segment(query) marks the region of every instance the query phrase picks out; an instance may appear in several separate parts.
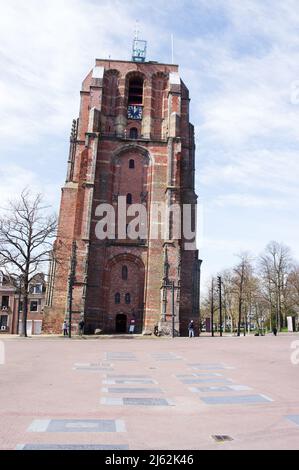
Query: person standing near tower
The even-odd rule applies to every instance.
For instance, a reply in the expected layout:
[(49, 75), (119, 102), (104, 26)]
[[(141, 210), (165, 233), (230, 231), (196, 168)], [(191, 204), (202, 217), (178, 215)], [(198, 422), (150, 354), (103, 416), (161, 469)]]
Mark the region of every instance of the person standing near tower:
[(189, 338), (192, 337), (194, 337), (194, 324), (193, 320), (191, 320), (188, 327), (189, 334)]
[(68, 334), (68, 326), (66, 320), (64, 320), (62, 327), (64, 337), (65, 336), (69, 335)]

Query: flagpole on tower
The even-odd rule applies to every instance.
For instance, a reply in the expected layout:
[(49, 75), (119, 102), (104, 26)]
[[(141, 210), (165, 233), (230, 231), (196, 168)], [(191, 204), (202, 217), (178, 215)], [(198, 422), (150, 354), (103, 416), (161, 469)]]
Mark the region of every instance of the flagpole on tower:
[(171, 36), (171, 52), (172, 56), (171, 54), (172, 60), (172, 64), (174, 64), (174, 38), (172, 33)]

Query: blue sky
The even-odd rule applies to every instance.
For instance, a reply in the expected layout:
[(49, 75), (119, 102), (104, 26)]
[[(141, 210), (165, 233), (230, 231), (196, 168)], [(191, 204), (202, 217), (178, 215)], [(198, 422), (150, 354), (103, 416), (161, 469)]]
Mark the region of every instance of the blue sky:
[(0, 0), (0, 127), (1, 149), (0, 153), (1, 203), (29, 184), (35, 191), (43, 191), (48, 201), (58, 210), (61, 187), (65, 178), (69, 134), (72, 119), (78, 115), (80, 84), (93, 65), (95, 58), (129, 59), (136, 18), (143, 38), (148, 40), (148, 59), (171, 62), (170, 35), (174, 34), (175, 62), (180, 64), (180, 75), (189, 88), (191, 97), (191, 117), (196, 129), (196, 187), (200, 202), (199, 219), (199, 241), (200, 255), (203, 260), (203, 277), (205, 283), (211, 274), (235, 263), (237, 253), (245, 249), (258, 256), (269, 240), (282, 241), (291, 247), (294, 255), (299, 258), (298, 180), (299, 176), (299, 15), (298, 0), (241, 0), (148, 1), (78, 0)]

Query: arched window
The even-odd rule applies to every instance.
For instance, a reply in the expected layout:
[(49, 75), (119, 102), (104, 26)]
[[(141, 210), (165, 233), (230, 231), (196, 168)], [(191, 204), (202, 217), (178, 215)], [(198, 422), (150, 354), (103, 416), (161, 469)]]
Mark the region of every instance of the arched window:
[(129, 83), (128, 104), (129, 105), (142, 105), (143, 103), (143, 79), (141, 78), (132, 78)]
[(138, 132), (137, 128), (134, 127), (130, 128), (129, 138), (130, 137), (132, 139), (137, 139), (138, 137)]
[(130, 304), (131, 302), (131, 297), (130, 293), (126, 293), (125, 296), (125, 302), (126, 304)]
[(120, 293), (116, 293), (115, 296), (115, 304), (120, 304)]
[(130, 159), (129, 162), (129, 167), (130, 169), (134, 169), (135, 167), (135, 163), (134, 159)]
[(127, 266), (123, 266), (122, 269), (122, 280), (127, 280), (128, 278), (128, 270)]
[(132, 204), (132, 194), (130, 193), (128, 193), (126, 197), (126, 203), (128, 204)]

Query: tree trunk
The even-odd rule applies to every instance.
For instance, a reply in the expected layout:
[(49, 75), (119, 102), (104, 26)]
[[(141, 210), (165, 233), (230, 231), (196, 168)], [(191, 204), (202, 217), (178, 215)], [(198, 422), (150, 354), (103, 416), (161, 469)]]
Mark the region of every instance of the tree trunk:
[(28, 306), (28, 282), (27, 280), (24, 284), (23, 297), (23, 301), (22, 320), (22, 327), (21, 331), (20, 336), (25, 337), (27, 337), (27, 326)]
[(238, 327), (237, 336), (240, 336), (241, 323), (242, 313), (242, 300), (240, 297), (239, 302), (239, 308), (238, 323)]

